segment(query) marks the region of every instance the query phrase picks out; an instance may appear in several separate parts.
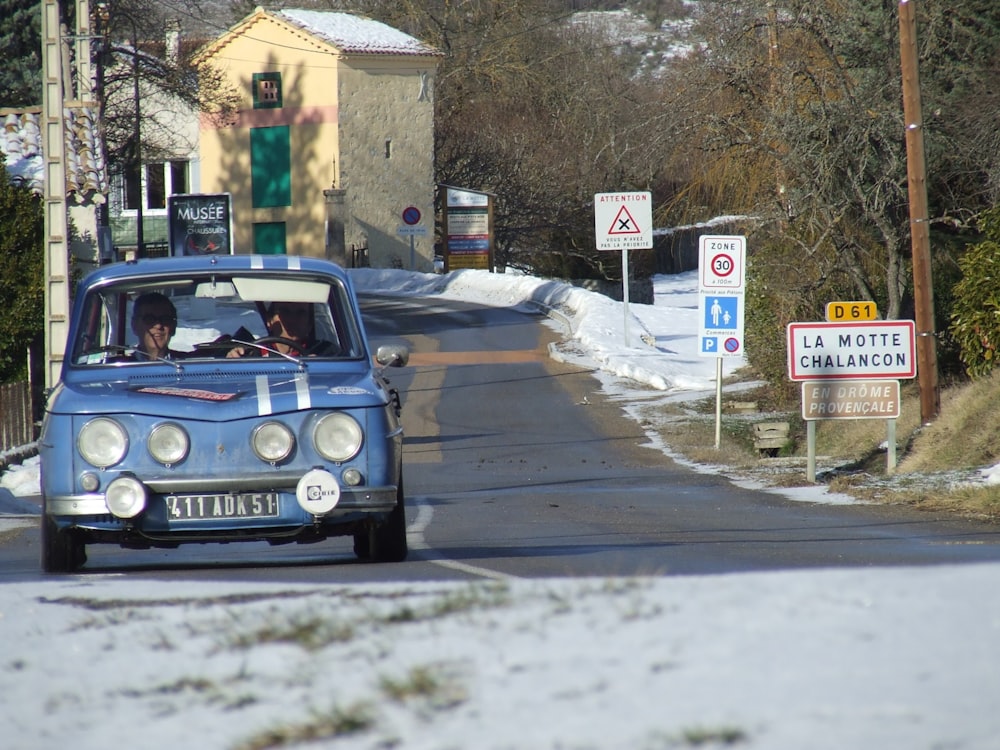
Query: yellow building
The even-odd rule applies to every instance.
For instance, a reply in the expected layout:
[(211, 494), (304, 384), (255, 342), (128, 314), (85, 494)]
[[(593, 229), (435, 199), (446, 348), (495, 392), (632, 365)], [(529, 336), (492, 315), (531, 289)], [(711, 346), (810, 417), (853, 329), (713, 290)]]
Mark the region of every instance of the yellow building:
[(227, 120), (203, 115), (200, 126), (200, 193), (231, 193), (235, 252), (284, 253), (327, 258), (349, 266), (355, 264), (365, 246), (371, 266), (433, 270), (433, 81), (440, 55), (433, 47), (386, 25), (351, 13), (301, 10), (266, 11), (260, 8), (200, 51), (197, 60), (221, 70), (244, 98), (238, 113)]

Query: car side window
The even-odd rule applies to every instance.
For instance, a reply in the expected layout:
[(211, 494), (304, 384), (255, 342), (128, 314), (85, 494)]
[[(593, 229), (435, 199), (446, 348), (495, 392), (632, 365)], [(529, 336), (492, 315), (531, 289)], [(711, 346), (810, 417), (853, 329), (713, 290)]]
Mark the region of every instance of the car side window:
[(73, 361), (77, 364), (102, 364), (116, 353), (116, 348), (124, 344), (120, 321), (123, 317), (119, 295), (107, 295), (100, 293), (91, 293), (85, 301), (81, 322), (72, 353)]

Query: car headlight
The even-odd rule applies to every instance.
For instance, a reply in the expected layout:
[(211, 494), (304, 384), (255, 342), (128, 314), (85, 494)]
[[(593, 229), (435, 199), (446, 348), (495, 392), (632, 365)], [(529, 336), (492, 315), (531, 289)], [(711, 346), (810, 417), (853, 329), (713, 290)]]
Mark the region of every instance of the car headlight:
[(88, 463), (98, 468), (106, 468), (118, 464), (125, 456), (128, 450), (128, 436), (126, 430), (116, 421), (110, 418), (100, 417), (87, 422), (81, 429), (77, 439), (77, 447), (80, 454)]
[(253, 431), (251, 437), (252, 448), (257, 457), (264, 461), (271, 463), (276, 463), (284, 460), (291, 454), (295, 443), (294, 436), (290, 429), (278, 422), (266, 422), (257, 426)]
[(358, 454), (361, 448), (363, 440), (363, 431), (359, 423), (352, 417), (343, 413), (332, 413), (321, 418), (317, 423), (314, 429), (312, 438), (315, 449), (325, 458), (334, 462), (343, 462), (349, 460)]
[(146, 505), (147, 497), (144, 485), (134, 477), (124, 475), (116, 478), (109, 483), (105, 495), (106, 502), (109, 510), (114, 516), (125, 519), (133, 518), (143, 511)]
[(147, 440), (147, 448), (151, 456), (157, 461), (167, 466), (179, 463), (185, 459), (188, 454), (190, 443), (187, 433), (181, 426), (174, 423), (164, 423), (153, 428)]

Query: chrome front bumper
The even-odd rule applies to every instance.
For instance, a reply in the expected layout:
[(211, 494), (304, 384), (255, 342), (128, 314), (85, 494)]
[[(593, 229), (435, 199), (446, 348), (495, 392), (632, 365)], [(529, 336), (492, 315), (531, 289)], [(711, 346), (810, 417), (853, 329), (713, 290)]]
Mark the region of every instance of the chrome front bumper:
[[(337, 515), (349, 512), (390, 512), (397, 504), (397, 486), (377, 486), (373, 487), (341, 487), (340, 499), (331, 515)], [(295, 494), (295, 487), (274, 486), (273, 476), (266, 486), (251, 485), (241, 480), (237, 487), (232, 483), (225, 484), (195, 480), (180, 482), (172, 481), (166, 486), (154, 481), (144, 482), (152, 495), (172, 495), (243, 492), (264, 489)], [(46, 497), (44, 501), (45, 515), (63, 517), (68, 516), (91, 516), (111, 514), (103, 493), (87, 493), (77, 495)]]

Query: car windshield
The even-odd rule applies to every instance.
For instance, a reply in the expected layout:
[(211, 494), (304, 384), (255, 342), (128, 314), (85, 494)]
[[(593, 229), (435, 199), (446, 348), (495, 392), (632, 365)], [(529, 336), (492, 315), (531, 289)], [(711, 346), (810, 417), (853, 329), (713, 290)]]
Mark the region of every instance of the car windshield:
[[(242, 355), (277, 355), (276, 349), (294, 356), (345, 359), (356, 359), (364, 356), (361, 334), (343, 283), (325, 276), (283, 276), (272, 273), (256, 275), (250, 273), (170, 278), (161, 276), (125, 280), (87, 290), (71, 348), (72, 364), (85, 366), (115, 363), (144, 363), (165, 359), (231, 359), (235, 348)], [(289, 340), (295, 340), (296, 348), (286, 346)]]

